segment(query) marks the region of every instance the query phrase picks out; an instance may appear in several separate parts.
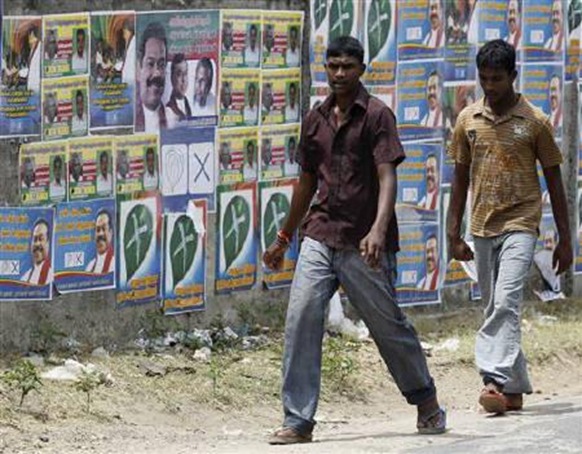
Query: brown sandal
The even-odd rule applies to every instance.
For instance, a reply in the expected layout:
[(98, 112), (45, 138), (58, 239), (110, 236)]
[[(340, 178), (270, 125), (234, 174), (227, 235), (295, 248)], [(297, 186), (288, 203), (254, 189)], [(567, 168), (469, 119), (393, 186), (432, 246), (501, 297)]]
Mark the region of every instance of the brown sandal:
[(486, 412), (490, 413), (503, 414), (508, 410), (507, 405), (507, 401), (504, 395), (499, 391), (492, 387), (488, 386), (482, 389), (479, 399), (479, 404), (484, 408)]

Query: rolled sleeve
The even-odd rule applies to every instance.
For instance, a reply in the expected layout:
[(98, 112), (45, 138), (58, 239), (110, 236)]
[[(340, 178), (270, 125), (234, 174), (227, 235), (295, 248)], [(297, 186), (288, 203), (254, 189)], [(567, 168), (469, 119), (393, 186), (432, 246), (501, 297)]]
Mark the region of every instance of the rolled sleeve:
[(463, 119), (459, 116), (454, 130), (452, 139), (448, 147), (447, 153), (452, 160), (456, 163), (467, 165), (470, 165), (472, 159), (470, 145), (467, 136)]
[(553, 128), (549, 120), (545, 120), (542, 124), (536, 138), (536, 156), (543, 168), (551, 167), (562, 164), (563, 160), (562, 155), (560, 150), (554, 139), (553, 132)]
[(376, 165), (390, 163), (397, 167), (405, 158), (405, 154), (401, 143), (398, 134), (395, 117), (393, 113), (388, 107), (381, 110), (375, 126), (373, 146), (373, 152), (374, 160)]

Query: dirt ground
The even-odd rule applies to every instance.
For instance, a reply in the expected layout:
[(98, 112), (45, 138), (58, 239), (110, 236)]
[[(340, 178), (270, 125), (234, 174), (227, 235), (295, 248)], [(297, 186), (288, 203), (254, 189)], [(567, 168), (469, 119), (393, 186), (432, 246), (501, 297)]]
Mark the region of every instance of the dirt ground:
[[(276, 337), (269, 345), (253, 352), (234, 351), (216, 356), (208, 363), (193, 360), (191, 351), (174, 351), (147, 356), (144, 352), (129, 352), (102, 358), (78, 358), (110, 372), (113, 379), (112, 387), (101, 386), (92, 393), (92, 405), (86, 409), (86, 396), (70, 382), (45, 380), (40, 393), (33, 393), (27, 397), (22, 408), (18, 408), (18, 395), (5, 387), (0, 387), (0, 453), (177, 453), (195, 453), (332, 452), (336, 454), (352, 452), (400, 452), (406, 449), (430, 447), (436, 438), (415, 436), (415, 409), (407, 405), (390, 378), (373, 344), (369, 342), (359, 343), (337, 338), (328, 339), (324, 352), (324, 374), (321, 405), (318, 411), (315, 437), (319, 442), (308, 446), (270, 447), (266, 444), (267, 435), (281, 423), (281, 406), (279, 398), (281, 343)], [(524, 348), (530, 361), (530, 371), (536, 392), (526, 399), (526, 405), (579, 398), (582, 394), (582, 317), (578, 314), (550, 315), (534, 311), (524, 317)], [(481, 384), (472, 362), (473, 336), (472, 323), (460, 324), (454, 320), (423, 333), (425, 323), (419, 322), (421, 337), (433, 345), (429, 363), (442, 402), (448, 411), (452, 436), (468, 436), (472, 433), (466, 421), (473, 420), (477, 425), (487, 417), (480, 412), (476, 402)], [(144, 372), (144, 362), (164, 367), (171, 371), (163, 376), (147, 376)]]

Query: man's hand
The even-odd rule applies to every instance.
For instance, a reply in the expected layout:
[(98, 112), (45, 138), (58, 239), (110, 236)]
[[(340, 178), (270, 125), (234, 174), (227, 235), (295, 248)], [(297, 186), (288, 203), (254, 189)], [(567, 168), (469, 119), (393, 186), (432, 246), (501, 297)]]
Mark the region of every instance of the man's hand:
[(573, 253), (572, 248), (570, 242), (565, 242), (559, 241), (554, 251), (552, 264), (554, 269), (558, 268), (556, 272), (557, 275), (561, 274), (567, 270), (572, 265), (573, 257)]
[(278, 271), (282, 268), (284, 260), (284, 256), (288, 246), (279, 241), (275, 241), (265, 252), (263, 255), (263, 261), (267, 267), (274, 271)]
[(474, 253), (464, 239), (460, 238), (454, 239), (449, 239), (450, 244), (450, 248), (451, 254), (453, 258), (459, 261), (470, 261), (474, 259)]
[(377, 268), (379, 264), (380, 255), (383, 251), (385, 240), (385, 234), (384, 234), (376, 229), (372, 228), (368, 234), (360, 241), (359, 249), (362, 257), (366, 264), (372, 268)]

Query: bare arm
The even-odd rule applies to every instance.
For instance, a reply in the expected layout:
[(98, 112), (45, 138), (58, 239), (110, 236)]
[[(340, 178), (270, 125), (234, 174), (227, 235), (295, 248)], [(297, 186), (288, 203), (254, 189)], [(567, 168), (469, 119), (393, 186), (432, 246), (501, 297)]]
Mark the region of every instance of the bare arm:
[(470, 181), (470, 166), (456, 162), (452, 187), (451, 197), (447, 219), (447, 234), (449, 246), (454, 259), (465, 261), (473, 259), (473, 253), (469, 247), (461, 236), (461, 229), (462, 221), (465, 209)]

